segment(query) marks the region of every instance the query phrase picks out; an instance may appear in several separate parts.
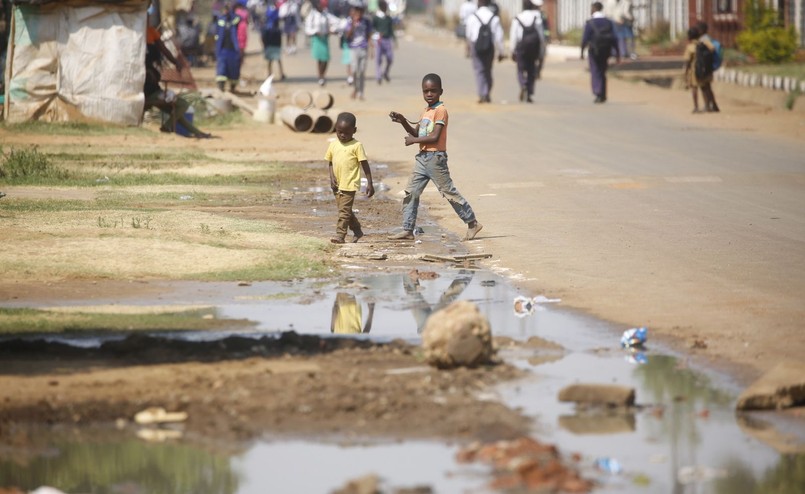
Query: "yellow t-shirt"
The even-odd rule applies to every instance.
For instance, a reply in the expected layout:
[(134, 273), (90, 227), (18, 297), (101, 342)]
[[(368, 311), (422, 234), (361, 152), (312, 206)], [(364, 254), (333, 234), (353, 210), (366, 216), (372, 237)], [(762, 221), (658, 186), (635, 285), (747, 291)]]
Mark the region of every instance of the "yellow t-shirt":
[(338, 293), (335, 301), (336, 309), (333, 315), (332, 329), (334, 333), (348, 334), (351, 333), (361, 333), (361, 327), (362, 319), (361, 308), (354, 296), (344, 293)]
[(331, 142), (325, 155), (325, 160), (332, 162), (334, 174), (338, 185), (339, 190), (348, 191), (356, 191), (360, 189), (360, 162), (367, 160), (363, 145), (358, 141), (354, 139), (344, 145), (337, 139)]

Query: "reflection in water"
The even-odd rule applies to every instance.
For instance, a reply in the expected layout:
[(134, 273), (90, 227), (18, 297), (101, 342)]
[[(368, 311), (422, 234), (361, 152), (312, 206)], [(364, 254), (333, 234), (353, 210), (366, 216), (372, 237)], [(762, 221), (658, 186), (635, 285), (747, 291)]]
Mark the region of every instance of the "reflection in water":
[(433, 304), (428, 303), (421, 294), (419, 280), (410, 276), (403, 275), (402, 280), (404, 289), (407, 296), (407, 306), (411, 311), (414, 316), (417, 326), (417, 333), (421, 333), (427, 320), (431, 314), (445, 307), (454, 301), (458, 299), (473, 279), (474, 271), (463, 269), (458, 271), (452, 282), (442, 294), (437, 303)]
[(330, 331), (331, 333), (346, 334), (369, 333), (371, 329), (375, 306), (375, 303), (371, 301), (367, 303), (368, 307), (368, 314), (366, 323), (361, 331), (362, 317), (362, 313), (361, 306), (354, 295), (343, 292), (338, 292), (333, 305)]
[(50, 485), (68, 493), (98, 493), (121, 492), (159, 494), (194, 493), (215, 493), (230, 494), (238, 491), (240, 482), (239, 475), (231, 469), (230, 457), (209, 452), (197, 447), (180, 444), (151, 444), (127, 437), (121, 439), (118, 434), (117, 440), (106, 438), (102, 441), (92, 440), (86, 437), (74, 437), (70, 439), (48, 439), (48, 446), (54, 453), (45, 456), (25, 457), (21, 455), (21, 448), (15, 448), (14, 457), (9, 459), (0, 457), (0, 486), (15, 486), (28, 492), (43, 485)]

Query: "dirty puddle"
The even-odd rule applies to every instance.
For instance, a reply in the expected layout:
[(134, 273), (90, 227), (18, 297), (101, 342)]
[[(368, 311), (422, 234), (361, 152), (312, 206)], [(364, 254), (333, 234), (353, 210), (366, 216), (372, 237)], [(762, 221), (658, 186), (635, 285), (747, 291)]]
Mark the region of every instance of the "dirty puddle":
[[(535, 418), (535, 437), (556, 444), (566, 457), (576, 452), (583, 475), (598, 480), (600, 492), (747, 493), (800, 492), (805, 468), (805, 455), (782, 455), (755, 437), (771, 423), (803, 442), (805, 430), (775, 415), (735, 416), (734, 403), (738, 390), (725, 378), (693, 368), (685, 357), (652, 345), (650, 329), (647, 350), (634, 354), (618, 347), (622, 328), (560, 308), (562, 303), (537, 303), (532, 314), (515, 314), (512, 300), (521, 295), (502, 278), (490, 272), (470, 270), (422, 271), (416, 281), (403, 272), (355, 276), (341, 282), (255, 283), (244, 287), (229, 283), (159, 283), (161, 295), (150, 298), (92, 301), (93, 305), (113, 304), (121, 306), (207, 305), (215, 308), (217, 318), (251, 319), (258, 325), (246, 334), (293, 330), (305, 334), (351, 333), (381, 340), (400, 338), (415, 342), (429, 314), (457, 299), (474, 301), (489, 319), (495, 335), (524, 340), (536, 336), (563, 346), (564, 350), (544, 345), (502, 351), (506, 360), (531, 370), (535, 377), (499, 388), (499, 399)], [(46, 451), (26, 451), (14, 462), (0, 461), (0, 485), (18, 485), (31, 488), (41, 485), (75, 488), (72, 492), (176, 492), (177, 481), (183, 480), (182, 492), (329, 492), (349, 480), (371, 473), (379, 475), (391, 488), (431, 485), (435, 492), (485, 492), (484, 466), (456, 464), (454, 458), (459, 446), (423, 441), (354, 443), (354, 438), (305, 439), (272, 437), (245, 447), (196, 447), (183, 441), (147, 442), (114, 429), (82, 428), (44, 432), (51, 447)], [(638, 408), (609, 413), (577, 412), (572, 405), (558, 402), (557, 393), (563, 386), (579, 382), (633, 386), (636, 390)], [(85, 347), (116, 336), (94, 335), (57, 338)], [(174, 338), (211, 339), (232, 333), (172, 333)], [(84, 305), (84, 301), (62, 301), (65, 306)], [(214, 438), (186, 438), (205, 442)]]

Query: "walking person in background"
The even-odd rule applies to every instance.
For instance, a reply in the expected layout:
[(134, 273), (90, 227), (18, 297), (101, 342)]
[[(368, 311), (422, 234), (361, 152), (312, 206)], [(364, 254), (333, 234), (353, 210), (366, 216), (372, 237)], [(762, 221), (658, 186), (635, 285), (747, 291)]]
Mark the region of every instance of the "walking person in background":
[(216, 19), (216, 33), (215, 37), (216, 45), (216, 82), (219, 90), (224, 91), (226, 83), (229, 83), (231, 91), (234, 92), (240, 76), (241, 56), (241, 51), (238, 39), (238, 27), (242, 19), (231, 11), (231, 2), (225, 2), (219, 15)]
[(245, 52), (248, 40), (248, 36), (249, 12), (247, 8), (247, 0), (236, 0), (236, 4), (234, 10), (235, 14), (241, 19), (237, 27), (237, 33), (239, 49), (239, 62), (241, 70), (245, 57)]
[(350, 16), (347, 22), (344, 34), (348, 42), (351, 60), (350, 63), (354, 80), (353, 86), (352, 99), (364, 100), (365, 80), (365, 76), (368, 59), (369, 42), (372, 32), (372, 21), (364, 15), (364, 5), (355, 3), (350, 10)]
[(279, 81), (285, 80), (286, 78), (282, 63), (282, 31), (280, 25), (280, 19), (279, 10), (273, 2), (268, 7), (265, 13), (265, 20), (261, 29), (261, 38), (264, 50), (264, 57), (267, 62), (267, 77), (273, 76), (273, 62), (276, 61), (279, 69)]
[(354, 243), (364, 236), (361, 226), (353, 210), (355, 195), (360, 189), (360, 173), (362, 169), (367, 182), (366, 193), (367, 197), (373, 197), (374, 191), (371, 172), (363, 145), (353, 137), (357, 130), (355, 114), (344, 112), (338, 115), (335, 127), (336, 139), (331, 142), (325, 154), (325, 159), (328, 164), (331, 189), (335, 195), (338, 209), (338, 216), (335, 236), (331, 238), (331, 242), (337, 244), (343, 244), (348, 230), (353, 232), (352, 242)]
[(546, 14), (542, 9), (543, 4), (543, 0), (531, 0), (536, 10), (540, 15), (541, 23), (542, 27), (541, 31), (543, 36), (543, 41), (539, 57), (537, 63), (537, 68), (535, 78), (537, 80), (541, 79), (541, 73), (545, 64), (545, 57), (547, 50), (547, 46), (550, 42), (550, 28), (548, 18)]
[[(378, 3), (378, 9), (373, 18), (373, 25), (374, 33), (373, 37), (376, 41), (376, 79), (378, 84), (381, 84), (383, 79), (390, 83), (390, 68), (393, 62), (394, 56), (394, 46), (396, 43), (396, 37), (394, 27), (394, 21), (388, 13), (388, 5), (386, 0), (380, 0)], [(385, 68), (381, 70), (384, 58), (385, 60)]]
[(421, 86), (422, 94), (427, 106), (414, 128), (401, 113), (392, 111), (388, 114), (392, 121), (401, 124), (406, 132), (404, 141), (406, 146), (419, 144), (419, 152), (416, 156), (414, 169), (404, 191), (405, 195), (402, 203), (403, 213), (403, 231), (388, 237), (393, 240), (415, 240), (414, 233), (421, 194), (429, 182), (433, 181), (441, 195), (446, 198), (458, 216), (468, 227), (464, 240), (473, 240), (483, 227), (477, 220), (473, 209), (453, 184), (448, 167), (447, 140), (448, 112), (440, 99), (443, 92), (441, 77), (433, 72), (424, 76)]
[(634, 22), (633, 7), (631, 0), (618, 0), (615, 13), (615, 17), (613, 21), (615, 25), (618, 42), (618, 47), (621, 57), (636, 59), (634, 43), (633, 22)]
[(305, 19), (305, 34), (310, 37), (311, 45), (311, 53), (317, 65), (318, 83), (321, 87), (326, 84), (326, 78), (327, 70), (331, 56), (330, 54), (329, 37), (338, 25), (339, 20), (327, 12), (324, 8), (321, 0), (312, 0), (313, 8)]
[(286, 37), (286, 53), (294, 55), (297, 51), (297, 34), (299, 30), (300, 20), (300, 4), (299, 0), (286, 0), (279, 6), (279, 13), (283, 28), (283, 31)]
[(477, 6), (474, 0), (466, 0), (461, 6), (459, 10), (459, 22), (456, 29), (457, 37), (465, 43), (465, 56), (470, 58), (470, 46), (466, 36), (466, 27), (467, 19), (475, 13), (477, 9)]
[[(702, 77), (705, 81), (701, 88), (706, 102), (710, 102), (706, 106), (705, 111), (712, 112), (719, 112), (720, 110), (715, 100), (715, 96), (712, 88), (713, 72), (718, 68), (714, 59), (720, 57), (719, 49), (721, 44), (712, 39), (708, 34), (708, 23), (701, 21), (695, 25), (700, 34), (699, 41), (707, 48), (714, 58), (712, 66), (706, 67), (709, 76)], [(717, 63), (721, 65), (720, 58)]]
[(537, 65), (545, 48), (545, 39), (542, 24), (542, 17), (537, 4), (541, 4), (543, 0), (523, 0), (523, 11), (515, 17), (510, 29), (510, 47), (512, 51), (512, 58), (515, 62), (517, 67), (517, 76), (520, 87), (519, 101), (532, 103), (536, 76), (538, 70)]
[(597, 1), (592, 4), (592, 18), (587, 21), (584, 28), (581, 47), (581, 58), (584, 59), (584, 51), (589, 46), (588, 54), (592, 91), (595, 96), (594, 103), (604, 103), (607, 99), (607, 86), (606, 73), (608, 69), (608, 60), (614, 50), (617, 63), (620, 63), (620, 54), (618, 50), (615, 29), (613, 22), (605, 17), (602, 11), (603, 7), (601, 2)]
[[(719, 112), (711, 86), (713, 77), (712, 58), (708, 55), (715, 50), (709, 38), (702, 34), (698, 25), (688, 29), (688, 43), (684, 52), (686, 89), (691, 89), (694, 106), (693, 113), (710, 112)], [(699, 109), (698, 98), (698, 92), (701, 88), (704, 101), (704, 110)]]
[(493, 84), (492, 68), (497, 51), (499, 61), (504, 60), (503, 31), (499, 17), (495, 15), (489, 6), (490, 0), (478, 0), (478, 10), (467, 19), (467, 40), (470, 46), (470, 51), (479, 99), (478, 103), (488, 103), (492, 101), (490, 95)]

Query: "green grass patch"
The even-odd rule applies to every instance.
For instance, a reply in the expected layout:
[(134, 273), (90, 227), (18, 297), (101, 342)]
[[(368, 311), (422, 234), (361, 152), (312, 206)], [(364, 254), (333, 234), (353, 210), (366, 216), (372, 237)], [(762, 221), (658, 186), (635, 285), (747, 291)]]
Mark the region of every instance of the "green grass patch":
[(131, 168), (158, 169), (173, 167), (177, 165), (193, 165), (199, 162), (218, 163), (220, 159), (208, 157), (202, 150), (192, 149), (172, 149), (168, 151), (149, 153), (114, 154), (57, 152), (49, 155), (54, 162), (61, 163), (78, 163), (85, 166), (103, 167), (112, 169)]
[(69, 122), (57, 123), (37, 121), (31, 121), (22, 123), (8, 124), (3, 126), (10, 132), (25, 134), (66, 135), (79, 135), (83, 136), (92, 135), (141, 135), (153, 133), (140, 127), (128, 127), (104, 124), (95, 124), (76, 122)]
[(155, 330), (180, 331), (187, 330), (213, 330), (236, 327), (245, 329), (255, 326), (254, 322), (246, 320), (217, 319), (214, 308), (151, 314), (137, 314), (74, 312), (62, 312), (32, 309), (18, 309), (0, 308), (0, 334), (83, 332), (100, 331), (132, 331)]
[(194, 118), (193, 124), (197, 127), (201, 129), (218, 128), (216, 129), (230, 128), (245, 124), (247, 121), (243, 113), (239, 110), (236, 109), (232, 111), (224, 114), (219, 114), (211, 116), (206, 116), (204, 111), (197, 111)]
[[(195, 275), (191, 278), (202, 281), (283, 281), (307, 278), (322, 278), (334, 276), (333, 266), (328, 260), (319, 257), (303, 247), (299, 247), (290, 252), (277, 252), (270, 262), (256, 265), (242, 269), (227, 271), (200, 273)], [(322, 242), (319, 250), (324, 251), (326, 247)]]
[(41, 153), (36, 146), (25, 148), (11, 149), (7, 152), (0, 146), (0, 177), (12, 183), (30, 180), (59, 181), (67, 179), (70, 175), (67, 170), (55, 165), (46, 153)]

